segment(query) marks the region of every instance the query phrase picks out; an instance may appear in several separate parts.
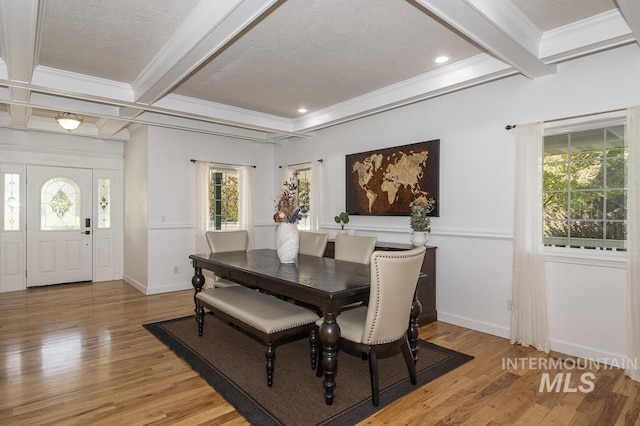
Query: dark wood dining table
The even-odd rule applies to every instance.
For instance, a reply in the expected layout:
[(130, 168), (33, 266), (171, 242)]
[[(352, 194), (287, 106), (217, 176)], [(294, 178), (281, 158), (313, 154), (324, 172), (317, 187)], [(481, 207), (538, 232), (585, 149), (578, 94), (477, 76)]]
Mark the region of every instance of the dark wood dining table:
[[(342, 307), (357, 302), (366, 302), (369, 296), (370, 278), (370, 265), (343, 261), (330, 258), (300, 255), (295, 263), (285, 264), (280, 262), (275, 249), (258, 249), (245, 251), (190, 255), (194, 269), (193, 283), (196, 319), (202, 318), (204, 310), (195, 295), (201, 291), (205, 281), (202, 269), (210, 270), (218, 276), (233, 280), (243, 285), (258, 289), (277, 296), (293, 299), (316, 307), (325, 316), (319, 330), (319, 340), (323, 346), (322, 365), (324, 373), (323, 381), (325, 402), (330, 406), (333, 402), (336, 385), (335, 379), (337, 367), (337, 349), (340, 336), (340, 329), (336, 321)], [(417, 347), (418, 331), (417, 320), (421, 310), (420, 302), (415, 297), (408, 329), (408, 335), (414, 357), (417, 361), (418, 351)]]

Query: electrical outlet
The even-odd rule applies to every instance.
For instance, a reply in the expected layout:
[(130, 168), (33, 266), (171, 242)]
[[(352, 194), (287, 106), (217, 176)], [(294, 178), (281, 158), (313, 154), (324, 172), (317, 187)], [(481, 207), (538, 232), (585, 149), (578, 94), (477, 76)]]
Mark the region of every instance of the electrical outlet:
[(513, 303), (511, 299), (507, 299), (507, 309), (508, 311), (512, 311), (513, 305)]

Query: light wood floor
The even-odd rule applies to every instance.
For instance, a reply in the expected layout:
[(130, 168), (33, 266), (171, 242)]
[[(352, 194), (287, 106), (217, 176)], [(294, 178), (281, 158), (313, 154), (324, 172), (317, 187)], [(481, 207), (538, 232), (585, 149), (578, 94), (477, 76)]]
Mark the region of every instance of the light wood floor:
[[(182, 361), (143, 328), (143, 323), (189, 315), (193, 313), (193, 296), (191, 291), (145, 296), (122, 281), (104, 283), (63, 285), (0, 294), (0, 425), (143, 425), (156, 424), (189, 425), (246, 424), (243, 418)], [(595, 375), (593, 393), (570, 392), (581, 384), (579, 376), (585, 371), (564, 370), (573, 375), (567, 392), (538, 392), (543, 371), (526, 368), (503, 368), (503, 359), (544, 357), (540, 353), (510, 344), (504, 339), (440, 322), (420, 328), (420, 336), (437, 344), (473, 355), (474, 360), (417, 390), (363, 422), (372, 425), (390, 424), (541, 425), (640, 425), (640, 385), (624, 376), (619, 369), (589, 368)], [(567, 358), (559, 353), (551, 357)], [(336, 397), (340, 397), (338, 381)]]

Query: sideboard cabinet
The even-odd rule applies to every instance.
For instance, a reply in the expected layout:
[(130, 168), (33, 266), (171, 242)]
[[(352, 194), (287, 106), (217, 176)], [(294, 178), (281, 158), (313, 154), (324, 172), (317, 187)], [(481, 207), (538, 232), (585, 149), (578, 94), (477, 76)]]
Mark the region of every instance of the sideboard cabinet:
[[(422, 311), (417, 323), (421, 326), (437, 320), (436, 299), (436, 251), (437, 247), (431, 246), (427, 246), (421, 270), (427, 276), (419, 279), (417, 287), (417, 295), (422, 307)], [(406, 250), (414, 247), (408, 244), (394, 243), (378, 241), (376, 245), (376, 250)], [(335, 240), (329, 240), (326, 247), (324, 257), (334, 258), (335, 250)]]

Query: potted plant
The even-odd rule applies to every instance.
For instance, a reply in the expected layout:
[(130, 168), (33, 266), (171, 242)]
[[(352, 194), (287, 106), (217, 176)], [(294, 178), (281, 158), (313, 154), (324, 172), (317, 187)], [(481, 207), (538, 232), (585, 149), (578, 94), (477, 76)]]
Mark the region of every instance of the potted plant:
[(349, 214), (346, 212), (341, 212), (340, 214), (334, 217), (334, 221), (340, 225), (341, 229), (340, 233), (343, 234), (345, 233), (344, 229), (344, 225), (349, 223)]
[(411, 211), (410, 222), (410, 226), (412, 230), (412, 244), (416, 246), (426, 245), (431, 231), (430, 224), (430, 217), (427, 215), (433, 210), (435, 201), (433, 198), (427, 199), (424, 195), (417, 198), (410, 203)]

